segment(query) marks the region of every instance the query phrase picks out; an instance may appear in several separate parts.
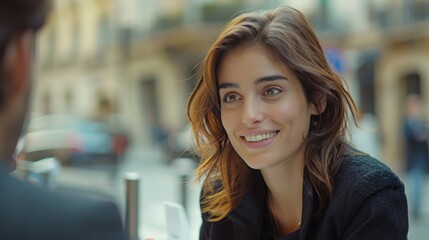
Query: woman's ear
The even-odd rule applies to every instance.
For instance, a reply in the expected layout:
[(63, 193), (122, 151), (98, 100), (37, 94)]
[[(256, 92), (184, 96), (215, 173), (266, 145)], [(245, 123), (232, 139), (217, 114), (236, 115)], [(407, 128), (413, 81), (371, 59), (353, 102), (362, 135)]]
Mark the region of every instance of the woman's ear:
[(323, 113), (325, 111), (327, 103), (327, 95), (324, 93), (320, 93), (316, 95), (314, 99), (310, 104), (311, 110), (311, 114), (314, 115), (319, 115)]
[(4, 72), (5, 76), (4, 79), (5, 95), (6, 101), (12, 99), (22, 91), (31, 81), (30, 77), (32, 69), (33, 56), (34, 34), (32, 31), (26, 31), (11, 38), (6, 48), (4, 59)]

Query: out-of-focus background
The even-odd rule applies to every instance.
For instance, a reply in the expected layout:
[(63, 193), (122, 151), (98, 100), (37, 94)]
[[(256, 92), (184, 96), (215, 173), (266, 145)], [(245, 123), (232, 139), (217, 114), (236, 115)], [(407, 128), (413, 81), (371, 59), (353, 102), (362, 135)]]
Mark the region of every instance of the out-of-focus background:
[[(200, 220), (198, 200), (199, 183), (191, 183), (184, 191), (182, 179), (192, 180), (191, 171), (199, 159), (188, 152), (192, 145), (185, 113), (187, 99), (195, 83), (195, 66), (228, 19), (240, 12), (283, 5), (290, 5), (302, 11), (311, 21), (321, 39), (329, 61), (344, 78), (365, 117), (360, 130), (353, 128), (351, 140), (361, 149), (378, 158), (389, 166), (407, 183), (401, 127), (405, 114), (405, 96), (410, 93), (421, 95), (425, 113), (428, 118), (429, 88), (429, 0), (224, 0), (55, 0), (50, 21), (40, 34), (37, 45), (36, 90), (28, 132), (20, 141), (20, 169), (27, 172), (27, 179), (40, 183), (47, 180), (37, 175), (42, 171), (33, 164), (48, 159), (43, 165), (53, 176), (48, 185), (57, 188), (114, 198), (119, 204), (121, 211), (125, 211), (124, 173), (132, 171), (140, 174), (140, 237), (153, 235), (161, 239), (165, 238), (164, 200), (185, 204), (191, 228), (192, 239), (196, 239)], [(429, 232), (429, 186), (426, 178), (422, 208), (422, 216), (417, 220), (410, 218), (410, 240), (427, 239), (424, 234)], [(179, 162), (176, 158), (189, 158), (191, 162)]]

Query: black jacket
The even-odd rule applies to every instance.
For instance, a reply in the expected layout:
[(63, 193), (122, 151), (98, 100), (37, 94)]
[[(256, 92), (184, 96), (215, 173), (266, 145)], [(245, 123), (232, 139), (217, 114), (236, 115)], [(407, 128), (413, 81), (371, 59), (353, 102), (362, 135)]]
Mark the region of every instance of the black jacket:
[[(338, 239), (357, 240), (396, 240), (407, 239), (408, 227), (408, 221), (407, 202), (403, 184), (400, 180), (386, 165), (371, 157), (363, 155), (358, 155), (345, 158), (335, 178), (334, 191), (330, 201), (321, 214), (315, 215), (315, 207), (318, 202), (317, 196), (306, 176), (303, 189), (303, 206), (302, 221), (299, 239), (332, 240)], [(243, 197), (241, 201), (224, 220), (214, 223), (206, 221), (208, 216), (203, 213), (203, 221), (200, 231), (200, 239), (221, 240), (249, 240), (272, 239), (272, 236), (266, 236), (263, 231), (264, 221), (266, 214), (266, 187), (259, 172), (257, 180), (253, 186)]]
[(88, 199), (75, 196), (62, 194), (30, 185), (15, 178), (10, 176), (6, 166), (0, 163), (0, 240), (124, 240), (128, 239), (122, 227), (121, 219), (117, 208), (113, 202), (109, 202), (104, 200)]

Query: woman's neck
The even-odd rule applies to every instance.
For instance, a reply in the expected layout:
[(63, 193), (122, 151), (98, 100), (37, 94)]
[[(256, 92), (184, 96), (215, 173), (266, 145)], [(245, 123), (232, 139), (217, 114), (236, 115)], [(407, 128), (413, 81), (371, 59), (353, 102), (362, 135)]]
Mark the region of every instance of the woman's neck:
[(299, 229), (301, 220), (302, 208), (303, 171), (304, 167), (303, 160), (295, 161), (286, 162), (269, 169), (262, 169), (261, 172), (268, 189), (267, 204), (272, 217), (277, 229), (276, 229), (279, 235), (285, 235)]

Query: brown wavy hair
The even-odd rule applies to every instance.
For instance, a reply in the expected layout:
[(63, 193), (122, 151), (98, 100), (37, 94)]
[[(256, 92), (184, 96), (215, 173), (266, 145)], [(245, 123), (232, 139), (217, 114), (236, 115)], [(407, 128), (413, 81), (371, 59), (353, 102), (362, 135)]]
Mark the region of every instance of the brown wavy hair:
[(197, 147), (197, 151), (201, 158), (201, 163), (195, 171), (199, 180), (205, 179), (202, 192), (202, 211), (210, 216), (210, 221), (219, 221), (227, 216), (251, 185), (253, 180), (252, 170), (248, 167), (236, 152), (229, 141), (221, 121), (220, 110), (220, 102), (217, 84), (217, 71), (220, 63), (226, 55), (233, 50), (240, 47), (259, 45), (269, 50), (278, 61), (283, 63), (297, 75), (303, 88), (307, 101), (314, 104), (321, 114), (316, 116), (312, 116), (309, 133), (305, 140), (305, 154), (304, 167), (315, 190), (319, 199), (318, 211), (322, 210), (329, 200), (333, 190), (333, 177), (341, 164), (344, 154), (352, 151), (345, 139), (349, 122), (347, 110), (349, 110), (356, 125), (361, 115), (348, 91), (343, 80), (336, 72), (332, 70), (325, 57), (323, 50), (315, 33), (303, 14), (294, 8), (283, 6), (272, 10), (244, 13), (232, 19), (224, 28), (217, 39), (209, 49), (199, 69), (198, 82), (189, 99), (187, 107), (187, 115), (193, 129)]

